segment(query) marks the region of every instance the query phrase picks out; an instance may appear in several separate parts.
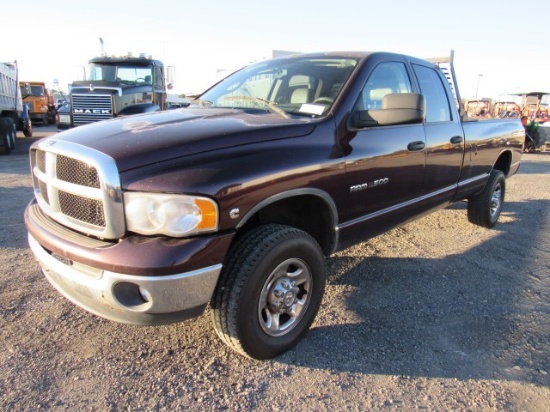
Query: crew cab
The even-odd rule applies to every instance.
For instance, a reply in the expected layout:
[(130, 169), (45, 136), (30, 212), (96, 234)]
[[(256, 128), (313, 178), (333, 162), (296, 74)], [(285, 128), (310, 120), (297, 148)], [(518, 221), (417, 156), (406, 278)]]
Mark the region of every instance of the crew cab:
[(516, 119), (468, 120), (463, 116), (451, 58), (430, 61), (394, 53), (334, 52), (298, 55), (259, 62), (239, 70), (210, 88), (188, 107), (104, 121), (72, 129), (32, 144), (30, 157), (35, 196), (24, 212), (30, 246), (50, 283), (72, 302), (95, 314), (115, 321), (141, 325), (159, 325), (199, 316), (209, 307), (215, 329), (222, 341), (241, 354), (256, 359), (272, 358), (294, 347), (311, 326), (322, 301), (326, 278), (324, 257), (454, 203), (468, 200), (467, 217), (472, 223), (490, 228), (496, 223), (503, 207), (506, 179), (518, 171), (525, 136), (523, 126)]

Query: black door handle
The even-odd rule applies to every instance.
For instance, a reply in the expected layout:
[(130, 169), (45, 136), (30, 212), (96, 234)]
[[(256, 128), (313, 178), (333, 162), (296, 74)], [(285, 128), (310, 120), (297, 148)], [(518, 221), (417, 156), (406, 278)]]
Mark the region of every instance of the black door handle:
[(455, 136), (451, 138), (450, 141), (453, 144), (458, 144), (463, 142), (463, 137), (461, 136)]
[(425, 143), (422, 141), (416, 141), (408, 144), (407, 149), (410, 151), (417, 151), (421, 150), (425, 148)]

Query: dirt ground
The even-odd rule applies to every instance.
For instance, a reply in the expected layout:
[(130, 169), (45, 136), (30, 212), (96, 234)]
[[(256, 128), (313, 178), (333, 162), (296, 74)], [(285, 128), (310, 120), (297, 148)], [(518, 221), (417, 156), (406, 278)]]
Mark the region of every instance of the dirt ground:
[[(17, 151), (0, 159), (0, 411), (68, 410), (72, 411), (277, 410), (333, 411), (337, 410), (520, 411), (549, 411), (550, 403), (550, 153), (526, 154), (519, 173), (507, 181), (507, 199), (501, 221), (490, 231), (467, 223), (465, 204), (458, 204), (327, 258), (329, 278), (321, 310), (309, 334), (295, 349), (273, 360), (264, 362), (252, 361), (233, 353), (220, 342), (210, 324), (210, 313), (184, 323), (159, 327), (139, 327), (112, 323), (83, 311), (58, 294), (44, 278), (28, 247), (22, 213), (32, 194), (27, 151), (31, 140), (19, 137)], [(55, 131), (36, 127), (35, 138)]]

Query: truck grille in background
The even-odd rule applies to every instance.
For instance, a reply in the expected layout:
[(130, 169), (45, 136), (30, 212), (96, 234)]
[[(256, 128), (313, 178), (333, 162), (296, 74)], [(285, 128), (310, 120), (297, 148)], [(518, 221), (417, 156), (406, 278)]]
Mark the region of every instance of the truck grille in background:
[(90, 162), (86, 162), (88, 149), (79, 146), (75, 155), (78, 159), (71, 157), (71, 151), (60, 151), (66, 144), (72, 150), (74, 145), (58, 141), (53, 144), (55, 151), (51, 151), (47, 145), (31, 148), (30, 156), (35, 196), (40, 207), (44, 213), (54, 220), (64, 225), (84, 233), (106, 239), (119, 237), (124, 233), (125, 229), (118, 172), (112, 159), (95, 151), (90, 152)]
[(72, 94), (72, 106), (73, 122), (75, 126), (113, 118), (113, 109), (112, 96), (109, 94), (105, 95), (101, 94)]

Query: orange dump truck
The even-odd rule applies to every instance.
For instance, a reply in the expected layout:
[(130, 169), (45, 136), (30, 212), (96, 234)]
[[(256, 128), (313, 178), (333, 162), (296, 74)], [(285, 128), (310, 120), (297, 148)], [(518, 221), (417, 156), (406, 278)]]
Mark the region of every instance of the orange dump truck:
[(53, 100), (53, 95), (48, 92), (45, 82), (32, 81), (26, 82), (20, 80), (19, 84), (21, 91), (21, 95), (24, 103), (28, 105), (30, 117), (32, 121), (41, 121), (45, 126), (51, 123), (55, 123), (55, 117), (56, 113), (55, 108), (55, 104)]

